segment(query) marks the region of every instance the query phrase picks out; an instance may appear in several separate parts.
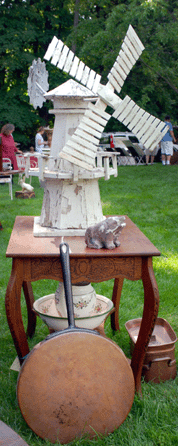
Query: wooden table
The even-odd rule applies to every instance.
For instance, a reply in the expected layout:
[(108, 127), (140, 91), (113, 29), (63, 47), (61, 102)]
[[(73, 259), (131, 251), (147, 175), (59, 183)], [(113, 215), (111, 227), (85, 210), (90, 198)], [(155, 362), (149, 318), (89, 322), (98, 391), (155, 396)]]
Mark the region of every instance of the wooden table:
[[(146, 349), (153, 330), (159, 307), (159, 293), (152, 266), (152, 257), (161, 255), (157, 249), (126, 215), (126, 226), (122, 231), (120, 237), (121, 246), (112, 250), (103, 249), (99, 250), (86, 248), (84, 237), (65, 237), (64, 240), (69, 244), (70, 250), (71, 279), (73, 284), (81, 282), (102, 282), (113, 278), (115, 279), (112, 298), (116, 311), (110, 316), (113, 330), (119, 330), (119, 305), (124, 278), (134, 281), (141, 279), (144, 287), (144, 305), (142, 323), (131, 361), (131, 366), (134, 374), (137, 391), (141, 392), (141, 373)], [(13, 258), (11, 275), (7, 288), (5, 302), (7, 319), (20, 362), (22, 363), (25, 357), (30, 352), (21, 316), (21, 291), (23, 287), (28, 313), (28, 321), (27, 334), (31, 337), (35, 330), (36, 316), (32, 310), (34, 299), (31, 282), (43, 279), (50, 279), (62, 281), (62, 272), (59, 254), (59, 246), (62, 241), (61, 237), (33, 237), (33, 231), (34, 217), (17, 216), (5, 256)]]

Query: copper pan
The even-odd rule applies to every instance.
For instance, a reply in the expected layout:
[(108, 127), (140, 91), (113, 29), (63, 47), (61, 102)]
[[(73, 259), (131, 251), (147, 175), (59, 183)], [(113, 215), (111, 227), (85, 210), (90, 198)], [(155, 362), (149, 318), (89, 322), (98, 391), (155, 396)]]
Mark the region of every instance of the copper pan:
[(50, 335), (33, 349), (23, 364), (18, 380), (17, 389), (17, 396), (20, 409), (25, 420), (32, 430), (43, 439), (47, 439), (52, 442), (68, 443), (76, 438), (81, 438), (86, 432), (91, 439), (96, 433), (107, 434), (114, 431), (126, 418), (132, 406), (135, 388), (133, 373), (127, 359), (121, 349), (109, 339), (100, 335), (95, 331), (76, 328), (74, 324), (74, 318), (70, 272), (69, 249), (68, 244), (62, 243), (60, 247), (60, 258), (62, 267), (69, 326), (66, 330)]

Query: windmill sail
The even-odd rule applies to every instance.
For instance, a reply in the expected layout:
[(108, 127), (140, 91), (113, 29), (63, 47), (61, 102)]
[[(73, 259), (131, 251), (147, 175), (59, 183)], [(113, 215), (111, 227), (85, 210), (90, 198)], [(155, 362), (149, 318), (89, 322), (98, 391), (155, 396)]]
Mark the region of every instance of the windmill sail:
[(94, 93), (96, 93), (100, 82), (101, 76), (87, 66), (65, 45), (63, 43), (61, 40), (59, 40), (54, 36), (45, 54), (44, 59), (49, 61), (51, 58), (51, 63), (71, 76), (84, 85)]
[(108, 105), (114, 109), (113, 117), (120, 121), (136, 135), (146, 148), (153, 150), (168, 130), (164, 123), (141, 108), (127, 95), (122, 101), (119, 96), (114, 93), (114, 90), (119, 93), (130, 71), (141, 55), (144, 48), (142, 43), (130, 24), (123, 42), (118, 56), (108, 76), (109, 83), (105, 86), (100, 83), (101, 76), (87, 66), (60, 40), (55, 37), (52, 40), (43, 59), (49, 60), (60, 69), (63, 70), (91, 90), (94, 94), (98, 93), (99, 99), (95, 105), (90, 104), (77, 129), (72, 136), (67, 142), (59, 154), (60, 158), (63, 158), (80, 167), (91, 170), (95, 167), (95, 161), (97, 149), (101, 135), (111, 115), (105, 112), (105, 109)]

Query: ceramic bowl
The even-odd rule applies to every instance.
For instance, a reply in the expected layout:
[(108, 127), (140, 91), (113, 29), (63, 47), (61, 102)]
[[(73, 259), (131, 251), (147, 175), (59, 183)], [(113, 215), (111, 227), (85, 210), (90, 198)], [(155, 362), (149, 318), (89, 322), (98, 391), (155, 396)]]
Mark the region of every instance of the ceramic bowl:
[[(81, 318), (86, 317), (93, 311), (94, 311), (96, 304), (96, 293), (94, 289), (91, 284), (87, 284), (87, 285), (78, 286), (76, 285), (72, 285), (73, 304), (74, 308), (74, 316), (78, 318), (80, 317)], [(66, 299), (65, 298), (64, 286), (62, 282), (59, 282), (58, 288), (57, 289), (55, 293), (55, 301), (57, 310), (60, 316), (65, 317), (67, 317)]]
[[(35, 301), (33, 305), (33, 309), (38, 315), (46, 324), (50, 329), (57, 331), (65, 329), (68, 327), (68, 317), (63, 317), (59, 314), (59, 310), (57, 311), (55, 303), (55, 294), (51, 294), (42, 297)], [(107, 315), (113, 308), (113, 302), (109, 299), (104, 296), (100, 295), (96, 295), (96, 304), (94, 310), (89, 313), (91, 314), (87, 317), (81, 317), (79, 318), (75, 317), (75, 325), (80, 328), (94, 329), (100, 325), (105, 319)]]

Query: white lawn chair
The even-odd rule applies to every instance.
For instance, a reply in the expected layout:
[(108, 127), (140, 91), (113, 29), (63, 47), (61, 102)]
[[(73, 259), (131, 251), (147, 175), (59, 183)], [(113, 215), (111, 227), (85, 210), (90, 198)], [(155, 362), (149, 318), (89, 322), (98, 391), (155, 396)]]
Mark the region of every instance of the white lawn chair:
[[(0, 176), (0, 184), (4, 184), (7, 183), (9, 184), (9, 195), (11, 196), (11, 200), (13, 200), (12, 187), (12, 175), (8, 174), (6, 175), (8, 176), (3, 176), (5, 175)], [(7, 171), (12, 170), (12, 166), (11, 161), (9, 158), (2, 158), (2, 163), (3, 171)]]

